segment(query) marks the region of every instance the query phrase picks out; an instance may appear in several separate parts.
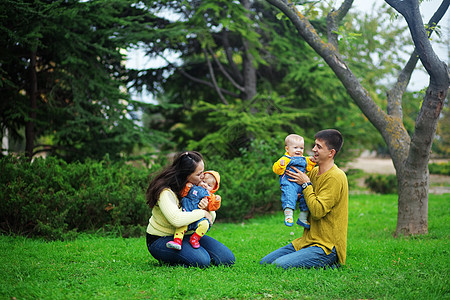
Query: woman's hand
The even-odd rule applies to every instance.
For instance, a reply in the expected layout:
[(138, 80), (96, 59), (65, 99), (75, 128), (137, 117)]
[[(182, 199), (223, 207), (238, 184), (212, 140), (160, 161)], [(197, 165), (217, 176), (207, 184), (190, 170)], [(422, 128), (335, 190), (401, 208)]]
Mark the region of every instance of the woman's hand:
[(293, 172), (287, 169), (285, 173), (289, 176), (293, 178), (288, 178), (289, 181), (295, 182), (301, 185), (306, 182), (310, 182), (310, 178), (304, 173), (298, 170), (297, 168), (293, 167), (291, 168), (297, 172)]
[(199, 209), (203, 209), (206, 210), (208, 206), (208, 201), (207, 197), (205, 197), (199, 202), (198, 207)]
[(205, 219), (206, 217), (209, 221), (211, 225), (213, 222), (213, 220), (211, 214), (207, 211), (205, 211)]

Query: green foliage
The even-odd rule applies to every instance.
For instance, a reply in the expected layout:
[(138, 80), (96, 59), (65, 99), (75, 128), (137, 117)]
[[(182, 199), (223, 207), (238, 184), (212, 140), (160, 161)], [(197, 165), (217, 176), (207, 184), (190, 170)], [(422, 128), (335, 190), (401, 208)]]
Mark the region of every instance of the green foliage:
[(82, 235), (75, 240), (51, 242), (21, 237), (0, 236), (0, 270), (2, 277), (0, 288), (0, 299), (171, 299), (447, 299), (449, 294), (448, 250), (444, 247), (450, 238), (448, 208), (448, 195), (429, 195), (429, 235), (397, 239), (393, 237), (397, 213), (397, 195), (359, 195), (350, 197), (347, 258), (346, 265), (336, 270), (295, 269), (285, 270), (259, 264), (260, 258), (302, 235), (300, 227), (284, 227), (282, 212), (237, 223), (216, 223), (208, 233), (232, 250), (236, 258), (236, 264), (232, 267), (212, 267), (205, 269), (177, 267), (162, 265), (148, 253), (144, 237), (128, 239)]
[(1, 218), (0, 228), (1, 232), (20, 234), (30, 236), (42, 236), (52, 239), (70, 238), (78, 232), (103, 230), (118, 232), (125, 236), (142, 233), (142, 226), (147, 223), (150, 212), (144, 198), (144, 192), (146, 188), (148, 172), (147, 168), (139, 168), (121, 163), (114, 163), (107, 157), (101, 161), (88, 160), (83, 164), (77, 162), (69, 164), (55, 158), (37, 159), (30, 163), (25, 159), (8, 156), (0, 159), (1, 187)]
[(376, 193), (385, 194), (396, 194), (398, 190), (398, 184), (396, 175), (386, 175), (379, 174), (375, 175), (372, 175), (368, 176), (365, 180), (365, 184), (369, 187), (369, 189)]
[[(271, 96), (264, 95), (255, 97), (251, 103), (238, 100), (235, 103), (227, 105), (219, 104), (214, 105), (206, 102), (200, 102), (193, 110), (193, 116), (203, 116), (203, 127), (196, 128), (195, 132), (206, 135), (201, 139), (194, 137), (188, 144), (188, 148), (193, 149), (197, 149), (205, 155), (217, 155), (228, 158), (239, 157), (243, 148), (253, 151), (251, 142), (255, 141), (253, 146), (266, 139), (269, 143), (273, 136), (279, 141), (284, 141), (285, 136), (289, 133), (296, 133), (304, 136), (307, 142), (312, 140), (308, 137), (313, 134), (310, 129), (304, 129), (297, 124), (299, 120), (307, 121), (312, 119), (313, 109), (301, 109), (295, 108), (292, 101), (278, 96), (275, 93)], [(210, 125), (204, 126), (205, 123)], [(278, 143), (283, 146), (282, 142)]]
[[(187, 2), (186, 6), (170, 1), (156, 1), (150, 10), (156, 14), (163, 8), (186, 18), (169, 19), (162, 17), (154, 20), (155, 30), (148, 33), (152, 41), (160, 39), (160, 43), (149, 42), (145, 46), (150, 55), (166, 57), (165, 52), (170, 51), (176, 53), (179, 58), (177, 64), (170, 64), (146, 70), (131, 72), (138, 86), (146, 85), (156, 96), (160, 106), (148, 111), (149, 126), (172, 133), (177, 149), (197, 149), (206, 154), (216, 153), (223, 157), (232, 158), (240, 155), (239, 148), (249, 148), (253, 140), (280, 139), (293, 132), (303, 135), (308, 140), (320, 129), (337, 128), (342, 132), (353, 149), (373, 145), (374, 140), (382, 141), (379, 135), (367, 119), (363, 117), (358, 108), (351, 102), (347, 92), (335, 75), (303, 40), (295, 38), (297, 29), (286, 19), (278, 20), (272, 13), (268, 4), (262, 1), (253, 1), (248, 11), (236, 2), (219, 2), (215, 1)], [(256, 76), (256, 87), (252, 86), (244, 71), (254, 68)], [(226, 101), (220, 98), (212, 83), (211, 71)], [(248, 43), (253, 60), (248, 60), (245, 43)], [(247, 91), (256, 88), (255, 95), (248, 97)], [(324, 30), (320, 25), (323, 20), (317, 18), (318, 31)], [(229, 9), (225, 15), (224, 5)], [(163, 73), (168, 75), (162, 81)], [(346, 155), (345, 148), (341, 155)], [(204, 52), (208, 52), (208, 60)]]
[[(107, 152), (113, 160), (117, 159), (124, 153), (130, 153), (135, 145), (143, 146), (152, 143), (157, 144), (164, 140), (164, 135), (155, 131), (151, 134), (136, 124), (131, 115), (133, 111), (139, 110), (140, 104), (130, 100), (126, 92), (127, 80), (125, 73), (124, 57), (121, 51), (137, 41), (136, 32), (145, 31), (145, 10), (136, 6), (134, 1), (115, 0), (111, 1), (41, 1), (8, 0), (0, 2), (0, 82), (2, 97), (0, 104), (0, 126), (8, 129), (9, 137), (13, 139), (23, 139), (22, 130), (27, 125), (27, 145), (31, 145), (40, 138), (50, 137), (51, 144), (36, 145), (31, 151), (45, 151), (64, 158), (68, 161), (82, 160), (86, 158), (101, 159)], [(35, 68), (30, 62), (36, 58)], [(35, 106), (32, 100), (36, 96)]]
[(433, 174), (446, 175), (450, 176), (450, 162), (444, 162), (440, 163), (430, 163), (428, 166), (430, 174)]
[(351, 191), (355, 191), (359, 189), (360, 188), (358, 185), (358, 180), (364, 177), (365, 175), (365, 173), (360, 169), (349, 169), (345, 172), (347, 177), (349, 189)]
[(272, 166), (275, 161), (284, 154), (284, 149), (279, 149), (274, 141), (270, 142), (262, 141), (254, 141), (251, 145), (251, 150), (241, 149), (241, 156), (226, 160), (219, 156), (213, 156), (207, 160), (207, 167), (219, 172), (221, 176), (221, 183), (220, 188), (217, 193), (222, 197), (221, 207), (217, 212), (219, 220), (228, 220), (237, 221), (250, 218), (257, 214), (265, 213), (271, 211), (281, 209), (281, 205), (280, 198), (281, 194), (277, 175), (273, 173)]
[(441, 116), (439, 120), (436, 133), (436, 137), (432, 146), (433, 153), (445, 157), (450, 157), (450, 108), (448, 105), (448, 100), (445, 100), (444, 105), (441, 112)]
[[(150, 214), (150, 210), (145, 203), (145, 191), (147, 187), (149, 174), (156, 172), (169, 162), (164, 155), (154, 157), (147, 163), (152, 165), (151, 170), (138, 165), (134, 166), (120, 162), (113, 162), (107, 157), (101, 161), (88, 160), (83, 163), (78, 162), (68, 163), (55, 158), (37, 159), (30, 163), (25, 159), (8, 156), (0, 159), (1, 183), (0, 195), (2, 200), (0, 217), (5, 221), (0, 223), (0, 232), (13, 233), (31, 236), (43, 236), (50, 239), (72, 238), (79, 232), (87, 232), (97, 231), (111, 234), (118, 233), (124, 236), (141, 234)], [(207, 160), (207, 167), (218, 171), (221, 175), (221, 186), (218, 194), (222, 196), (222, 205), (218, 213), (218, 219), (236, 221), (249, 218), (255, 215), (280, 209), (280, 192), (277, 175), (272, 172), (272, 164), (285, 152), (274, 142), (259, 141), (251, 143), (251, 151), (241, 148), (241, 156), (226, 160), (219, 156), (214, 156)]]

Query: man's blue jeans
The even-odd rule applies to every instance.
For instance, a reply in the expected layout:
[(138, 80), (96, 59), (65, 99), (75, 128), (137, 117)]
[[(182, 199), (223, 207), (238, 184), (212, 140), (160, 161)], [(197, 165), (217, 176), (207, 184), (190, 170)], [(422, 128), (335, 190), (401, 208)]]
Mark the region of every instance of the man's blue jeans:
[(284, 269), (293, 268), (323, 268), (327, 267), (334, 268), (338, 266), (336, 249), (334, 247), (332, 251), (333, 252), (328, 255), (324, 252), (322, 248), (315, 246), (304, 248), (297, 251), (291, 243), (274, 251), (263, 258), (260, 262), (260, 264), (273, 264)]
[(235, 257), (231, 250), (215, 239), (205, 235), (200, 240), (200, 248), (194, 249), (189, 242), (190, 236), (185, 236), (182, 242), (182, 249), (180, 250), (170, 249), (166, 247), (166, 243), (173, 240), (173, 236), (160, 237), (152, 242), (151, 238), (147, 233), (147, 246), (151, 255), (160, 262), (172, 265), (179, 265), (201, 267), (207, 267), (211, 264), (216, 265), (233, 265), (235, 262)]

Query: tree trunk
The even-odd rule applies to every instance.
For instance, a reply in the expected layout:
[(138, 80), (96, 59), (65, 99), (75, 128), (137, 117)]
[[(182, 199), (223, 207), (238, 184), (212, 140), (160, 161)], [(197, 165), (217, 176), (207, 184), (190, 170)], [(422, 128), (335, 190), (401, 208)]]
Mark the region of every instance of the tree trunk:
[(244, 100), (251, 100), (256, 95), (257, 87), (256, 69), (253, 64), (253, 58), (249, 50), (248, 46), (248, 42), (244, 40), (243, 43), (244, 43), (245, 53), (243, 60), (243, 67), (244, 87), (245, 89), (243, 97)]
[[(280, 9), (292, 22), (301, 36), (325, 61), (344, 85), (349, 94), (364, 114), (382, 135), (389, 149), (397, 173), (399, 194), (398, 203), (398, 214), (396, 235), (424, 234), (428, 232), (428, 204), (429, 176), (428, 165), (432, 143), (434, 138), (440, 113), (448, 91), (449, 83), (448, 67), (438, 59), (432, 48), (420, 14), (418, 0), (386, 0), (386, 2), (403, 15), (407, 22), (419, 57), (430, 76), (430, 84), (416, 121), (414, 134), (411, 139), (405, 128), (402, 119), (401, 96), (409, 81), (409, 74), (414, 68), (412, 59), (402, 73), (403, 79), (398, 81), (399, 86), (388, 93), (388, 112), (384, 112), (373, 100), (370, 95), (342, 59), (338, 51), (336, 40), (332, 34), (336, 28), (328, 28), (329, 36), (329, 42), (323, 41), (309, 21), (289, 1), (281, 0), (266, 0), (271, 4)], [(328, 26), (336, 26), (352, 4), (354, 0), (344, 0), (339, 10), (330, 12), (328, 16)], [(449, 6), (449, 0), (444, 0), (438, 11), (442, 14), (432, 25), (436, 25)]]
[(397, 171), (398, 185), (399, 185), (398, 192), (398, 205), (397, 226), (395, 236), (414, 234), (424, 234), (428, 233), (428, 191), (429, 173), (410, 168), (400, 173)]
[[(243, 64), (243, 71), (244, 87), (245, 89), (243, 97), (244, 100), (251, 100), (256, 95), (257, 91), (257, 82), (256, 69), (253, 63), (254, 59), (250, 51), (249, 42), (243, 37), (242, 41), (244, 49)], [(250, 10), (250, 2), (247, 0), (241, 0), (241, 4), (248, 10)]]
[(25, 150), (26, 156), (31, 160), (33, 155), (35, 135), (35, 131), (34, 129), (36, 116), (37, 104), (37, 84), (36, 63), (36, 50), (31, 53), (29, 70), (30, 78), (30, 86), (29, 90), (30, 104), (30, 108), (28, 120), (26, 121), (25, 128), (26, 143)]
[[(422, 106), (416, 120), (414, 135), (411, 140), (408, 156), (403, 169), (398, 172), (399, 191), (398, 212), (396, 235), (421, 234), (428, 233), (428, 203), (429, 177), (428, 164), (430, 156), (432, 143), (434, 139), (440, 114), (448, 91), (449, 83), (448, 69), (445, 63), (441, 62), (433, 50), (429, 41), (427, 33), (420, 14), (418, 0), (401, 1), (386, 0), (386, 2), (404, 16), (407, 22), (415, 45), (415, 49), (422, 63), (430, 76), (430, 83), (424, 98)], [(443, 15), (448, 8), (450, 1), (444, 0), (438, 10)]]

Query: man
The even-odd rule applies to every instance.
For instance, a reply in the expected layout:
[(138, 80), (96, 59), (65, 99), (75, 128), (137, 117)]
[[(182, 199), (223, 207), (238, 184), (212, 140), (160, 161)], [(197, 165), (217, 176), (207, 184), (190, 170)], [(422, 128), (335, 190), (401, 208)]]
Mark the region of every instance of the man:
[(278, 249), (264, 257), (260, 262), (262, 264), (269, 263), (285, 269), (295, 267), (304, 268), (333, 267), (345, 264), (347, 244), (348, 210), (348, 184), (346, 174), (336, 166), (334, 162), (335, 157), (343, 145), (343, 137), (339, 131), (332, 129), (319, 131), (315, 136), (314, 157), (317, 166), (307, 175), (293, 168), (297, 172), (286, 171), (287, 176), (293, 177), (292, 181), (302, 185), (304, 196), (310, 212), (309, 221), (311, 229), (304, 229), (303, 236), (296, 239), (288, 245)]

